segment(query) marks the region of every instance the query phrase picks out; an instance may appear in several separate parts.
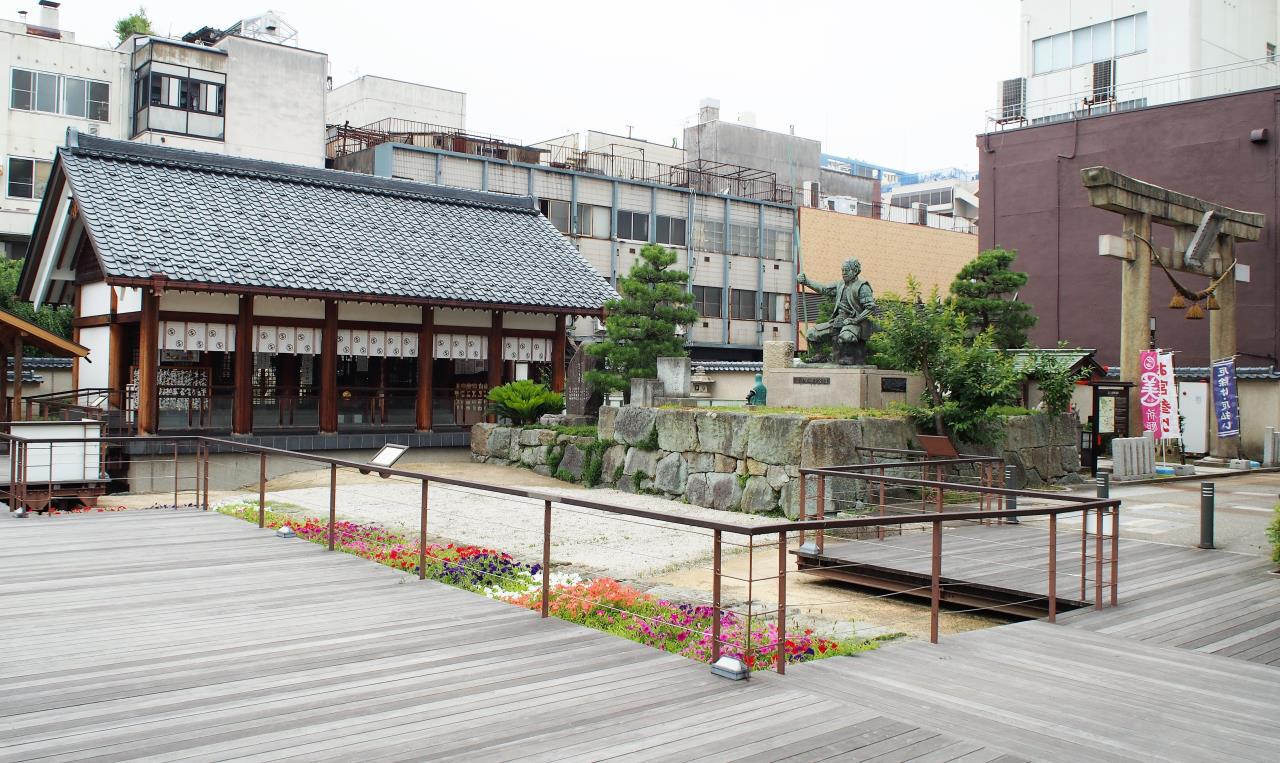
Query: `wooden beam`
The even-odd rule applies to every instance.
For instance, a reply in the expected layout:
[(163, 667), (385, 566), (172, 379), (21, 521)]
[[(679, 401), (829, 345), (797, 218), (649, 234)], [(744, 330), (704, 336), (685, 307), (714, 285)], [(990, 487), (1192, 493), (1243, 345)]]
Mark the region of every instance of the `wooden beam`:
[(150, 288), (142, 288), (142, 318), (139, 331), (138, 360), (138, 405), (136, 416), (138, 433), (142, 435), (154, 434), (157, 428), (158, 418), (158, 351), (159, 338), (158, 297)]
[(562, 316), (556, 316), (556, 323), (555, 334), (552, 341), (552, 351), (551, 355), (552, 367), (552, 389), (557, 392), (563, 392), (565, 387), (566, 359), (566, 318)]
[(504, 362), (502, 356), (502, 333), (503, 315), (502, 311), (494, 310), (491, 315), (491, 325), (488, 337), (488, 386), (492, 389), (502, 384)]
[(429, 307), (423, 307), (418, 342), (416, 408), (416, 430), (421, 431), (429, 431), (433, 424), (432, 399), (434, 347), (434, 310)]
[(247, 435), (252, 433), (253, 373), (254, 358), (253, 353), (255, 335), (253, 297), (249, 295), (241, 295), (239, 299), (239, 310), (236, 318), (236, 336), (233, 373), (234, 380), (233, 401), (233, 419), (232, 430), (233, 434)]
[(337, 355), (338, 309), (337, 300), (325, 300), (325, 323), (323, 331), (321, 347), (321, 372), (319, 408), (321, 433), (337, 433), (338, 424)]

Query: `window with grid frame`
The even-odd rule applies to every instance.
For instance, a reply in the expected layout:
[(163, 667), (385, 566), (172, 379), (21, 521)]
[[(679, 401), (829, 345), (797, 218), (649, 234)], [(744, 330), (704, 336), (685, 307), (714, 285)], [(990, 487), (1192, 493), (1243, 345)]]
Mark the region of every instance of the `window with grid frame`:
[(757, 293), (753, 290), (732, 289), (731, 294), (731, 315), (734, 320), (758, 320)]
[(656, 222), (656, 232), (655, 236), (657, 243), (672, 246), (687, 246), (686, 220), (682, 218), (658, 215)]
[(604, 239), (610, 238), (611, 232), (611, 208), (602, 206), (585, 204), (578, 204), (578, 234), (581, 236)]
[(702, 251), (719, 253), (725, 251), (724, 223), (716, 220), (699, 220), (695, 223), (694, 248)]
[(8, 164), (7, 185), (7, 195), (14, 198), (39, 199), (43, 197), (53, 162), (28, 158), (10, 157)]
[(702, 317), (713, 318), (722, 318), (722, 302), (723, 292), (721, 287), (694, 285), (691, 290), (694, 296), (694, 307)]
[(621, 239), (648, 242), (649, 238), (649, 213), (619, 210), (617, 214), (617, 237)]

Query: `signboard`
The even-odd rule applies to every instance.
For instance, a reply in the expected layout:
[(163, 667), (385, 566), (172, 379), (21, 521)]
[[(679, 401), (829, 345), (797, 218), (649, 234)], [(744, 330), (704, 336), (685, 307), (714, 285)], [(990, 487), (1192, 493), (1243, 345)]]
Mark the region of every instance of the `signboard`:
[(886, 392), (907, 393), (907, 379), (904, 377), (881, 377), (881, 391)]
[(1160, 390), (1161, 376), (1159, 368), (1159, 353), (1153, 350), (1140, 352), (1138, 391), (1142, 430), (1152, 432), (1156, 439), (1160, 439), (1160, 407), (1161, 397)]
[(1175, 439), (1181, 439), (1179, 416), (1179, 401), (1175, 377), (1172, 352), (1161, 352), (1159, 356), (1160, 384), (1160, 428), (1158, 432), (1158, 437)]
[(811, 385), (831, 385), (831, 377), (819, 377), (797, 376), (792, 378), (792, 384)]
[(1214, 417), (1218, 438), (1240, 435), (1240, 424), (1234, 362), (1234, 357), (1212, 362), (1210, 377)]
[(1106, 396), (1104, 397), (1099, 397), (1098, 403), (1099, 413), (1097, 430), (1099, 434), (1112, 434), (1116, 432), (1115, 405), (1117, 398), (1112, 396)]

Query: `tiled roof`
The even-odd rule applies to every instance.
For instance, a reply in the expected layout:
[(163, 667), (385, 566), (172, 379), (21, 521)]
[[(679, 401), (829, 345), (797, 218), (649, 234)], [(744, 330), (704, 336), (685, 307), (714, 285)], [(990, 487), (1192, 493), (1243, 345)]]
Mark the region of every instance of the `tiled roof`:
[(736, 361), (714, 360), (691, 360), (691, 367), (695, 369), (700, 367), (709, 372), (745, 372), (758, 373), (763, 371), (763, 361)]
[(109, 279), (148, 279), (160, 273), (172, 281), (424, 301), (512, 305), (597, 311), (614, 293), (599, 272), (538, 213), (533, 198), (476, 192), (427, 184), (104, 139), (73, 134), (58, 154)]
[[(1241, 380), (1280, 380), (1280, 372), (1273, 366), (1236, 366), (1236, 379)], [(1196, 366), (1197, 367), (1183, 366), (1175, 368), (1175, 375), (1178, 380), (1189, 381), (1203, 381), (1209, 379), (1210, 367)], [(1108, 369), (1107, 377), (1112, 378), (1119, 378), (1119, 368)]]

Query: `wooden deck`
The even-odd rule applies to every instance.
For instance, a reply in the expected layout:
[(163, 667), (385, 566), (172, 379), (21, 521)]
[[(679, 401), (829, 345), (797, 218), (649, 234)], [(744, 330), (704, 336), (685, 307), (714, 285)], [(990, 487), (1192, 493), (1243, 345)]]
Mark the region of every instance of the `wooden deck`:
[(1088, 630), (1086, 612), (1071, 627), (1032, 622), (945, 637), (940, 645), (901, 642), (855, 658), (830, 659), (735, 683), (713, 677), (704, 665), (408, 575), (302, 541), (282, 540), (241, 521), (214, 514), (151, 511), (17, 520), (0, 514), (0, 633), (7, 647), (0, 661), (0, 760), (227, 759), (716, 760), (1272, 760), (1280, 740), (1273, 713), (1280, 704), (1280, 668)]
[(0, 663), (0, 760), (227, 759), (379, 760), (390, 759), (756, 759), (997, 760), (1006, 753), (997, 745), (956, 738), (886, 716), (862, 702), (806, 692), (803, 683), (767, 673), (739, 683), (713, 677), (705, 665), (434, 583), (299, 540), (285, 540), (220, 514), (153, 512), (19, 519), (0, 514), (0, 635), (6, 645)]

